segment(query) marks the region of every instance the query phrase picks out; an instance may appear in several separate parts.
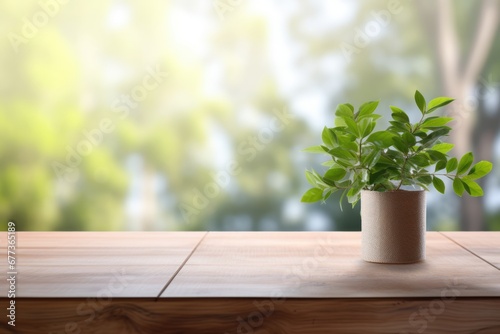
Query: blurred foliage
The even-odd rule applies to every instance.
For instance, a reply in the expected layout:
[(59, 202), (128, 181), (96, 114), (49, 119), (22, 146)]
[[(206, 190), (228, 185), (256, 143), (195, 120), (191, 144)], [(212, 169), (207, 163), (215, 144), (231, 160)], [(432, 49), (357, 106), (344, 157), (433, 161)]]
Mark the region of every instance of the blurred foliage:
[[(358, 102), (378, 98), (396, 104), (409, 103), (415, 87), (426, 87), (424, 94), (432, 96), (441, 95), (432, 47), (421, 26), (426, 24), (413, 2), (402, 2), (403, 10), (347, 63), (339, 46), (346, 41), (352, 43), (355, 32), (374, 20), (373, 12), (387, 8), (386, 1), (315, 1), (283, 3), (262, 1), (242, 2), (223, 14), (209, 1), (152, 1), (148, 2), (117, 0), (60, 3), (56, 0), (30, 1), (0, 3), (0, 26), (5, 37), (0, 40), (0, 65), (3, 74), (0, 80), (0, 221), (14, 220), (19, 230), (187, 230), (222, 229), (289, 230), (318, 229), (359, 230), (359, 211), (346, 208), (341, 212), (333, 197), (327, 204), (306, 206), (300, 202), (300, 195), (308, 187), (302, 173), (307, 165), (320, 167), (320, 160), (302, 153), (300, 149), (319, 141), (319, 126), (333, 121), (333, 107), (346, 101)], [(191, 215), (187, 215), (183, 207), (192, 206), (198, 192), (206, 197), (206, 187), (214, 182), (213, 173), (227, 172), (231, 161), (240, 168), (240, 173), (230, 176), (230, 182)], [(458, 0), (455, 5), (464, 52), (470, 45), (478, 4)], [(500, 78), (498, 59), (500, 44), (498, 33), (483, 71), (483, 77)], [(430, 216), (430, 228), (446, 224), (456, 227), (456, 217), (451, 209), (448, 216)], [(287, 111), (294, 116), (280, 131), (269, 130), (276, 114)], [(496, 166), (486, 192), (490, 198), (498, 194), (498, 170)], [(155, 88), (147, 89), (144, 81), (155, 73), (162, 72)], [(488, 217), (489, 228), (499, 229), (498, 213)], [(496, 89), (496, 103), (496, 109), (500, 103)], [(433, 212), (431, 195), (429, 212)]]

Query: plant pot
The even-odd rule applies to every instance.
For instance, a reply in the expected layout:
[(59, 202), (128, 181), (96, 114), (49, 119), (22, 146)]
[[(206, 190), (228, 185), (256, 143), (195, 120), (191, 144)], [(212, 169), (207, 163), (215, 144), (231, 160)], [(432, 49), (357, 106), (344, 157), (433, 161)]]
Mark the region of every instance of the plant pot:
[(391, 263), (395, 264), (412, 263), (424, 260), (425, 256), (426, 207), (425, 196), (425, 191), (407, 191), (401, 190), (390, 192), (381, 192), (362, 190), (361, 195), (362, 248), (362, 257), (364, 261), (379, 263)]

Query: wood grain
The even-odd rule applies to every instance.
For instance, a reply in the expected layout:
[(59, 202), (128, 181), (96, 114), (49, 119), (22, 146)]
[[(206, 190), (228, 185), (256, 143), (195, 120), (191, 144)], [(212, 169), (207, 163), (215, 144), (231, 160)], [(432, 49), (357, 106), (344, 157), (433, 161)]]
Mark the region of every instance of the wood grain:
[(500, 270), (500, 232), (440, 232), (467, 249), (490, 263)]
[(375, 333), (445, 333), (464, 334), (468, 333), (495, 334), (500, 333), (500, 300), (493, 298), (466, 298), (443, 301), (439, 298), (395, 299), (319, 299), (312, 301), (304, 299), (289, 299), (283, 300), (261, 299), (175, 298), (156, 301), (143, 299), (114, 299), (108, 303), (91, 306), (85, 299), (26, 299), (18, 300), (18, 315), (15, 330), (3, 324), (2, 333), (34, 334), (45, 333), (57, 334), (78, 333), (105, 334), (170, 333), (174, 334), (185, 333), (229, 334), (242, 333), (274, 334)]
[[(499, 234), (443, 233), (427, 232), (427, 261), (415, 264), (389, 265), (368, 263), (360, 260), (360, 232), (210, 232), (104, 232), (18, 232), (18, 295), (16, 301), (16, 327), (7, 326), (5, 315), (0, 322), (0, 333), (38, 334), (115, 333), (273, 333), (459, 333), (500, 334), (500, 271), (493, 264), (498, 264)], [(0, 309), (6, 310), (9, 300), (0, 295)], [(159, 299), (155, 298), (171, 278), (173, 279)], [(6, 233), (0, 233), (0, 240), (5, 240)], [(6, 255), (3, 243), (0, 255)]]
[(18, 297), (49, 297), (53, 298), (84, 297), (98, 298), (115, 297), (157, 297), (166, 283), (178, 269), (203, 236), (204, 232), (62, 232), (55, 233), (44, 232), (18, 232), (18, 280), (17, 285)]
[(204, 240), (161, 297), (266, 297), (278, 295), (290, 298), (359, 298), (382, 297), (438, 297), (451, 283), (457, 287), (461, 297), (483, 297), (500, 296), (500, 271), (488, 264), (437, 232), (427, 232), (427, 261), (413, 264), (397, 265), (367, 263), (360, 259), (360, 232), (268, 232), (218, 232), (208, 234)]

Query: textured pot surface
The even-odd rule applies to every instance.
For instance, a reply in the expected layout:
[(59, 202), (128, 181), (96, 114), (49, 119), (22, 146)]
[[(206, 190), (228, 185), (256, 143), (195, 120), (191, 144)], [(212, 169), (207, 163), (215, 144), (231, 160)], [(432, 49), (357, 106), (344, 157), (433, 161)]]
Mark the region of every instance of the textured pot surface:
[(362, 257), (365, 261), (381, 263), (411, 263), (425, 260), (426, 203), (425, 198), (425, 191), (408, 191), (380, 192), (363, 190), (361, 194), (362, 245)]

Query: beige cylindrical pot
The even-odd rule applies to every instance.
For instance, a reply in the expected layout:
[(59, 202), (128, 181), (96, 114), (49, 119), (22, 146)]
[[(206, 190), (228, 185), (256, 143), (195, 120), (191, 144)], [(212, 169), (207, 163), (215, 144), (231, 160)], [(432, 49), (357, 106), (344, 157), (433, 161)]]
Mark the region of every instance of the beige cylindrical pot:
[(390, 192), (381, 192), (362, 190), (361, 195), (362, 248), (362, 259), (369, 262), (402, 264), (421, 261), (425, 259), (426, 204), (425, 197), (425, 191), (405, 191), (401, 190)]

